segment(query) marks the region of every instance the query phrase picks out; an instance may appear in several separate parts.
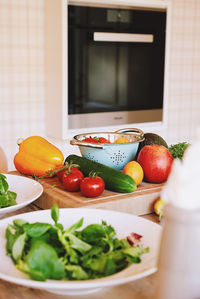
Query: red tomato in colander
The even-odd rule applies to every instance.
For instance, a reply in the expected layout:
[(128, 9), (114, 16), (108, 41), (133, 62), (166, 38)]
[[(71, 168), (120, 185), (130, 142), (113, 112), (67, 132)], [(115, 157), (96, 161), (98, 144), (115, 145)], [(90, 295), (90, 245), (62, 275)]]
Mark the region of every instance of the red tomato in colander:
[(84, 139), (81, 141), (94, 143), (99, 143), (97, 139), (96, 138), (88, 137)]
[(93, 137), (89, 136), (91, 137), (88, 137), (82, 140), (82, 141), (86, 142), (97, 143), (109, 143), (111, 142), (107, 139), (103, 137), (95, 137), (97, 136)]
[(99, 137), (98, 140), (99, 138), (100, 143), (109, 143), (111, 142), (107, 139), (103, 137)]

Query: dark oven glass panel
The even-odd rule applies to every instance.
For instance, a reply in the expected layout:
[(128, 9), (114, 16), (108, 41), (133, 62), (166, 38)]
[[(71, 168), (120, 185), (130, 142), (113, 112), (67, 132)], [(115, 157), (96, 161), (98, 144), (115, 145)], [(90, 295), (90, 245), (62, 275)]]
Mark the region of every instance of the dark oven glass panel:
[[(68, 34), (69, 38), (68, 48), (69, 52), (68, 67), (69, 86), (68, 90), (69, 114), (73, 114), (101, 112), (141, 110), (156, 109), (162, 109), (163, 102), (164, 66), (166, 13), (157, 11), (123, 10), (119, 9), (73, 6), (68, 6), (69, 26)], [(139, 38), (139, 41), (128, 41), (133, 38)], [(136, 34), (135, 37), (131, 34)]]

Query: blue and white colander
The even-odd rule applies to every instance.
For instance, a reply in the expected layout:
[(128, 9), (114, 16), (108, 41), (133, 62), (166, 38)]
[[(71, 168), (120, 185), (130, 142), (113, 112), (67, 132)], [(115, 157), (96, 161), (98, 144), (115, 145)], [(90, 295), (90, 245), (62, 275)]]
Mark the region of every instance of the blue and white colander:
[[(76, 135), (73, 138), (70, 142), (73, 145), (78, 145), (82, 156), (86, 158), (103, 164), (121, 171), (125, 165), (130, 161), (134, 160), (138, 149), (139, 143), (144, 140), (144, 134), (142, 130), (135, 128), (128, 128), (112, 132), (99, 132), (87, 133)], [(84, 142), (83, 140), (89, 137), (103, 137), (109, 140), (111, 143), (96, 143)], [(114, 143), (119, 137), (124, 137), (130, 141), (127, 143)]]

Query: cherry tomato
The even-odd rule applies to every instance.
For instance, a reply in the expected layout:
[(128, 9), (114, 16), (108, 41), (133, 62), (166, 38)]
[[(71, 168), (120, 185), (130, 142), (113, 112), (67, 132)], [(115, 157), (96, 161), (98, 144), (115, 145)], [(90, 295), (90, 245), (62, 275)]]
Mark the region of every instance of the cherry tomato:
[(99, 137), (98, 139), (100, 143), (109, 143), (111, 142), (107, 139), (103, 137)]
[(60, 171), (56, 174), (60, 182), (61, 181), (62, 183), (62, 178), (64, 174), (65, 172), (66, 174), (66, 169), (64, 169)]
[(84, 177), (83, 173), (79, 170), (78, 169), (72, 170), (72, 168), (70, 173), (65, 172), (62, 177), (62, 183), (66, 190), (69, 191), (79, 191), (80, 189), (80, 184)]
[(81, 141), (94, 143), (99, 143), (97, 139), (95, 138), (89, 137), (84, 139)]
[(96, 197), (102, 194), (105, 188), (105, 184), (102, 178), (98, 176), (93, 176), (95, 177), (86, 177), (81, 181), (80, 185), (80, 189), (82, 194), (87, 197)]
[(82, 141), (96, 143), (109, 143), (111, 142), (107, 139), (103, 137), (99, 137), (95, 136), (96, 137), (89, 137), (82, 140)]
[[(59, 180), (62, 182), (63, 175), (67, 173), (69, 170), (69, 168), (65, 168), (67, 169), (64, 169), (60, 171), (56, 174)], [(70, 171), (72, 172), (76, 170), (80, 170), (76, 167), (70, 167)]]

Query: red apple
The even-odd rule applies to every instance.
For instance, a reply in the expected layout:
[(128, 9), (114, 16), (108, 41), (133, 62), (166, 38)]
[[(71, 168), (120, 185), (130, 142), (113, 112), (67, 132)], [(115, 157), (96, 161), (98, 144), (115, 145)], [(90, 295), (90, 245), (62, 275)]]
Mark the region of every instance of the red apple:
[(152, 145), (145, 145), (139, 153), (137, 160), (143, 169), (144, 173), (144, 180), (148, 182), (155, 183), (161, 183), (166, 181), (169, 175), (173, 161), (173, 158), (169, 150), (165, 147), (161, 145), (154, 144)]

